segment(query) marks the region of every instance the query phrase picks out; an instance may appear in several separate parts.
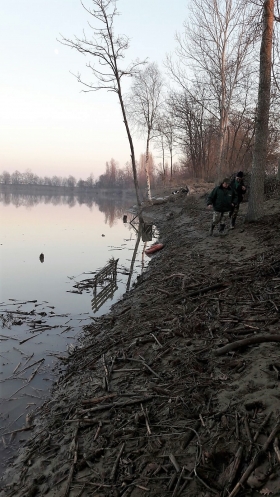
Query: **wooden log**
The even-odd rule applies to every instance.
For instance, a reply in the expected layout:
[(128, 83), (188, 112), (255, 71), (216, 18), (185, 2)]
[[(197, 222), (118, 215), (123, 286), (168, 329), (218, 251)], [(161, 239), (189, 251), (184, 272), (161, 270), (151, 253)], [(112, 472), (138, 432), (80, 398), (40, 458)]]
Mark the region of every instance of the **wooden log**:
[(252, 337), (247, 338), (245, 339), (230, 343), (222, 347), (217, 349), (214, 351), (215, 355), (219, 356), (231, 351), (247, 346), (261, 343), (270, 342), (280, 342), (280, 334), (278, 335), (272, 335), (268, 334), (270, 335), (260, 335)]

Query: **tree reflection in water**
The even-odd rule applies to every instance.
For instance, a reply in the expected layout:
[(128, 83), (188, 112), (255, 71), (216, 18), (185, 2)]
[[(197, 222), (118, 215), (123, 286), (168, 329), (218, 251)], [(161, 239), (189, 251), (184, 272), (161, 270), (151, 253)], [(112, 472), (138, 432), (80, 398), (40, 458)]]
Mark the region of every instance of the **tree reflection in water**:
[(62, 195), (56, 194), (33, 194), (29, 193), (23, 194), (22, 193), (0, 192), (0, 203), (7, 205), (14, 205), (18, 207), (22, 206), (30, 208), (35, 207), (42, 203), (55, 205), (68, 205), (71, 209), (77, 205), (86, 205), (90, 210), (94, 205), (98, 205), (99, 211), (105, 214), (105, 223), (112, 227), (115, 223), (117, 219), (121, 218), (129, 206), (133, 203), (133, 199), (124, 199), (121, 197), (114, 197), (101, 194), (93, 196), (85, 192), (78, 192), (75, 194)]
[(150, 223), (146, 223), (140, 220), (139, 219), (139, 223), (137, 227), (132, 223), (130, 223), (133, 228), (137, 234), (136, 240), (130, 267), (128, 280), (126, 286), (126, 291), (129, 291), (135, 263), (135, 262), (141, 238), (144, 243), (142, 253), (141, 275), (144, 270), (144, 260), (145, 252), (147, 241), (151, 241), (155, 235), (153, 231), (153, 225)]
[[(107, 265), (96, 274), (93, 280), (93, 299), (91, 300), (91, 304), (93, 312), (96, 313), (110, 297), (112, 299), (115, 292), (118, 288), (117, 283), (117, 271), (118, 259), (111, 259)], [(103, 285), (105, 281), (109, 281), (98, 293), (97, 290), (98, 285)]]

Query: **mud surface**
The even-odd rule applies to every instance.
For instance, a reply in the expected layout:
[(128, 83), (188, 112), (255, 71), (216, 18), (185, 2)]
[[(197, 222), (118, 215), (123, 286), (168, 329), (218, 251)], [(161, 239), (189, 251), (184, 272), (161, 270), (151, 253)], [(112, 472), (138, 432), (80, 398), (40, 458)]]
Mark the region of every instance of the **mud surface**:
[(51, 397), (37, 412), (32, 436), (2, 482), (1, 497), (62, 496), (173, 496), (279, 495), (280, 475), (278, 439), (280, 398), (280, 334), (279, 329), (280, 289), (280, 201), (272, 198), (265, 203), (266, 215), (260, 222), (248, 225), (242, 222), (247, 205), (242, 206), (235, 230), (227, 231), (224, 236), (208, 236), (211, 214), (206, 210), (204, 198), (177, 195), (168, 202), (145, 209), (145, 217), (153, 219), (160, 229), (160, 240), (165, 248), (153, 256), (148, 271), (140, 278), (134, 288), (104, 316), (85, 328), (79, 345), (67, 359), (67, 371), (60, 377)]

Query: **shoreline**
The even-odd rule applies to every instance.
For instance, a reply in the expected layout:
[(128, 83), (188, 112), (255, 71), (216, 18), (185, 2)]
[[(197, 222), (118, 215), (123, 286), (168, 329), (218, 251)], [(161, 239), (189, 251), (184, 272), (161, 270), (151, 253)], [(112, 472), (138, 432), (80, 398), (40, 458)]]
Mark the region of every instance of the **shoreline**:
[[(207, 491), (217, 495), (229, 486), (229, 468), (243, 440), (243, 455), (230, 488), (247, 466), (258, 445), (264, 443), (276, 422), (280, 401), (278, 377), (270, 364), (276, 368), (280, 345), (274, 342), (240, 349), (230, 353), (220, 353), (224, 345), (256, 335), (279, 333), (278, 296), (275, 292), (271, 303), (269, 295), (277, 285), (277, 251), (280, 247), (280, 235), (273, 230), (273, 222), (280, 221), (280, 202), (275, 199), (266, 202), (268, 215), (257, 224), (243, 226), (242, 217), (247, 205), (242, 205), (236, 230), (223, 237), (207, 237), (210, 218), (202, 198), (178, 195), (163, 204), (145, 208), (144, 213), (160, 225), (160, 239), (165, 245), (163, 250), (153, 257), (148, 269), (129, 293), (113, 306), (111, 312), (97, 319), (94, 324), (85, 327), (77, 348), (69, 357), (66, 373), (60, 377), (50, 399), (39, 409), (33, 434), (1, 484), (0, 497), (62, 496), (111, 495), (139, 497), (145, 495), (204, 495)], [(264, 466), (263, 485), (270, 490), (279, 488), (280, 476), (279, 467), (274, 468), (275, 478), (269, 481), (268, 456)], [(259, 433), (257, 432), (270, 412), (270, 417)]]

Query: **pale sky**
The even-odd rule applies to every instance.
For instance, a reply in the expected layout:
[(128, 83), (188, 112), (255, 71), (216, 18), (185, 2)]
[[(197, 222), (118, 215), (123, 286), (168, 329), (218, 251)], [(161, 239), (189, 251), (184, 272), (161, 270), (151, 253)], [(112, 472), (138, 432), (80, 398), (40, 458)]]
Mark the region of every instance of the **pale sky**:
[[(69, 176), (86, 179), (92, 172), (96, 178), (105, 171), (105, 162), (113, 157), (122, 167), (131, 156), (120, 111), (117, 95), (103, 90), (89, 93), (82, 93), (82, 87), (71, 73), (79, 73), (92, 80), (90, 72), (85, 66), (86, 60), (83, 56), (59, 43), (60, 33), (66, 37), (81, 36), (89, 18), (78, 0), (2, 0), (0, 23), (0, 109), (0, 174), (3, 170), (24, 172), (28, 168), (40, 176)], [(136, 58), (149, 58), (149, 62), (157, 62), (164, 71), (163, 63), (166, 53), (173, 52), (176, 45), (174, 38), (176, 31), (182, 31), (182, 25), (187, 16), (187, 0), (119, 0), (117, 6), (122, 15), (117, 18), (116, 33), (125, 34), (130, 38), (130, 48), (127, 52), (126, 63)], [(135, 137), (135, 150), (137, 159), (144, 151), (144, 142)], [(89, 6), (91, 0), (85, 0), (85, 4)]]

